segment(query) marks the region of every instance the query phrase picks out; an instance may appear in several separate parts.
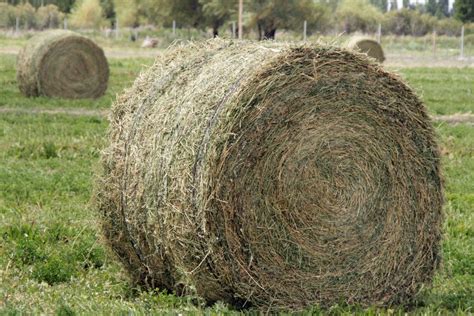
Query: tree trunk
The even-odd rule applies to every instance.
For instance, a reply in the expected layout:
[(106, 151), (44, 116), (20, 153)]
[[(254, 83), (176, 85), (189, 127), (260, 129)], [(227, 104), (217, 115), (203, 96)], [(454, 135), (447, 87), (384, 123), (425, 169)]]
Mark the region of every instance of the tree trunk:
[(257, 23), (258, 31), (258, 38), (259, 42), (261, 40), (263, 40), (262, 27), (261, 23)]
[(266, 29), (264, 31), (264, 39), (274, 40), (275, 38), (276, 28), (272, 28), (274, 27)]
[(214, 38), (218, 37), (218, 30), (220, 26), (220, 23), (216, 22), (214, 24), (213, 22), (212, 30), (213, 36)]

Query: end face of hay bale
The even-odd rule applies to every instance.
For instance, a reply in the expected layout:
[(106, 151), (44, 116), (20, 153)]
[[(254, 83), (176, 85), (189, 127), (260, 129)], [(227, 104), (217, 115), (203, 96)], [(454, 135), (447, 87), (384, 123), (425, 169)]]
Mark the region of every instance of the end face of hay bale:
[(139, 284), (184, 293), (195, 293), (210, 301), (222, 300), (238, 305), (253, 306), (267, 310), (285, 308), (300, 309), (313, 304), (332, 305), (340, 302), (383, 305), (411, 301), (422, 285), (429, 283), (439, 263), (443, 196), (438, 153), (433, 130), (423, 104), (401, 81), (364, 57), (339, 48), (226, 42), (215, 41), (174, 48), (139, 77), (132, 88), (118, 98), (113, 108), (109, 133), (110, 144), (103, 156), (103, 173), (99, 181), (98, 206), (102, 214), (104, 231), (111, 246)]
[(109, 73), (108, 64), (102, 49), (89, 39), (76, 33), (68, 31), (57, 30), (42, 33), (32, 38), (20, 52), (17, 61), (17, 79), (20, 90), (23, 94), (30, 97), (43, 96), (74, 99), (81, 98), (96, 98), (102, 96), (107, 88)]
[(377, 60), (378, 62), (383, 63), (385, 59), (385, 55), (382, 46), (376, 41), (372, 39), (368, 38), (354, 37), (349, 42), (347, 45), (348, 48), (364, 53), (373, 58)]

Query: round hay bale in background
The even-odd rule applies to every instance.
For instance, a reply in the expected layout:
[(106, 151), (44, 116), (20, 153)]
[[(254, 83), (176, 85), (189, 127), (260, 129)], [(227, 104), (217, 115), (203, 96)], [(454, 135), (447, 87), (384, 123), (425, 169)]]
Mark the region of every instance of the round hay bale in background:
[(384, 51), (381, 45), (376, 41), (372, 39), (368, 38), (354, 37), (348, 42), (347, 47), (350, 49), (358, 51), (366, 54), (370, 57), (375, 58), (378, 62), (382, 63), (385, 59)]
[(363, 56), (335, 47), (293, 46), (213, 40), (204, 43), (175, 47), (139, 76), (133, 86), (117, 99), (112, 109), (108, 148), (103, 153), (103, 172), (98, 181), (97, 200), (103, 219), (103, 230), (110, 245), (140, 285), (174, 291), (179, 294), (195, 293), (211, 302), (221, 300), (237, 305), (269, 309), (290, 308), (298, 309), (313, 304), (329, 305), (341, 302), (382, 305), (410, 301), (424, 283), (429, 283), (440, 260), (440, 233), (443, 200), (438, 151), (430, 121), (422, 103), (403, 82)]
[(109, 73), (108, 64), (102, 49), (89, 39), (74, 32), (58, 30), (41, 33), (29, 40), (25, 47), (20, 52), (17, 59), (17, 79), (20, 91), (27, 97), (43, 96), (75, 99), (78, 98), (96, 98), (102, 96), (107, 88)]

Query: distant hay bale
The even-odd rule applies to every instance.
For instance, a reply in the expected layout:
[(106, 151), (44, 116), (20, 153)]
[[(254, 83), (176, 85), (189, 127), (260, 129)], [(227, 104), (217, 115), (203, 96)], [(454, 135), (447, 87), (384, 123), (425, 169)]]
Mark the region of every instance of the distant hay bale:
[(180, 294), (196, 293), (210, 302), (222, 300), (238, 306), (251, 306), (265, 310), (287, 308), (300, 309), (312, 304), (329, 305), (342, 302), (380, 305), (409, 302), (424, 284), (429, 283), (439, 263), (443, 196), (438, 151), (430, 121), (423, 104), (403, 82), (360, 54), (328, 46), (295, 46), (273, 43), (212, 41), (175, 47), (167, 52), (137, 79), (133, 86), (117, 99), (112, 109), (108, 148), (102, 153), (103, 169), (97, 185), (97, 206), (103, 217), (103, 230), (110, 245), (136, 281), (143, 286), (170, 290)]
[(147, 36), (144, 40), (141, 46), (143, 48), (155, 48), (158, 44), (159, 43), (158, 39), (152, 38), (151, 38)]
[(368, 38), (354, 37), (348, 42), (347, 47), (350, 49), (358, 51), (366, 54), (370, 57), (375, 58), (378, 62), (383, 63), (385, 57), (383, 49), (381, 45), (376, 41), (372, 39)]
[(89, 39), (74, 32), (59, 30), (43, 32), (29, 40), (25, 47), (20, 52), (17, 61), (17, 79), (20, 91), (26, 96), (30, 97), (43, 96), (74, 99), (81, 98), (96, 98), (102, 96), (107, 88), (109, 73), (108, 64), (102, 49)]

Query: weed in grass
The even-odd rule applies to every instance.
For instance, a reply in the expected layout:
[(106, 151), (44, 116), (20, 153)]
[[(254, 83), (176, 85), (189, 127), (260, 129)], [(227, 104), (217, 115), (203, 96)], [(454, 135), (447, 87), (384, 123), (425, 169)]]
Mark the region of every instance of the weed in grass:
[(53, 142), (46, 142), (44, 143), (43, 144), (43, 151), (44, 157), (48, 159), (50, 158), (54, 158), (58, 157), (58, 154), (56, 146)]
[(104, 265), (106, 255), (105, 250), (102, 245), (97, 242), (97, 238), (94, 232), (89, 229), (83, 229), (79, 231), (77, 228), (67, 227), (60, 223), (54, 223), (49, 227), (41, 229), (34, 225), (24, 225), (8, 227), (3, 234), (3, 239), (6, 245), (11, 251), (11, 257), (17, 266), (32, 266), (32, 277), (39, 282), (45, 282), (51, 285), (54, 284), (69, 281), (71, 277), (76, 275), (82, 270), (99, 269)]
[(69, 306), (63, 302), (61, 302), (56, 311), (56, 315), (59, 316), (72, 316), (76, 315), (75, 311)]
[(39, 262), (43, 261), (46, 257), (41, 251), (41, 247), (36, 241), (31, 239), (26, 238), (21, 240), (17, 243), (16, 248), (14, 254), (14, 259), (15, 261), (25, 265), (30, 265), (36, 263), (34, 262)]
[(102, 245), (98, 244), (94, 236), (91, 235), (84, 238), (81, 238), (71, 251), (70, 256), (74, 258), (80, 264), (82, 268), (87, 270), (92, 268), (97, 269), (101, 268), (105, 262), (105, 251)]
[(12, 258), (15, 263), (22, 265), (29, 265), (43, 261), (46, 257), (43, 251), (43, 245), (38, 231), (36, 227), (29, 225), (21, 225), (18, 227), (11, 227), (3, 234), (4, 242), (12, 241), (14, 245), (11, 254)]
[(72, 276), (76, 275), (77, 271), (66, 256), (58, 254), (53, 254), (47, 258), (44, 262), (41, 262), (35, 265), (31, 276), (39, 282), (45, 282), (51, 285), (58, 283), (64, 282), (68, 282)]

